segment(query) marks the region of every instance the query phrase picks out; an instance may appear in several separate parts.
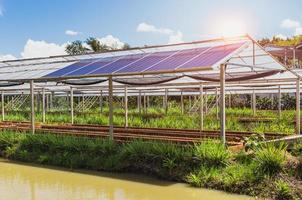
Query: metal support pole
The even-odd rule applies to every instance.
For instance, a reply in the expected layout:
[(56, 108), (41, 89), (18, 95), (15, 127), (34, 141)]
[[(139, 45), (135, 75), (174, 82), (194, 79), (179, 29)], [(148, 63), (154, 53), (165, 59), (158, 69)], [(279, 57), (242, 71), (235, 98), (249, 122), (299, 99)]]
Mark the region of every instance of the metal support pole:
[(45, 106), (46, 108), (45, 103), (45, 88), (42, 88), (42, 122), (45, 123)]
[(53, 109), (53, 102), (54, 94), (53, 90), (50, 94), (50, 98), (49, 107), (50, 110)]
[(36, 99), (37, 105), (36, 104), (37, 108), (37, 112), (40, 113), (40, 98), (41, 94), (40, 96), (40, 91), (38, 91)]
[(125, 87), (124, 102), (125, 116), (125, 127), (128, 127), (128, 95), (127, 86)]
[(296, 55), (295, 46), (293, 49), (293, 68), (295, 68), (296, 64)]
[(300, 80), (298, 77), (296, 85), (296, 134), (300, 134)]
[(146, 104), (147, 103), (146, 100), (146, 94), (144, 92), (143, 101), (144, 109), (144, 113), (147, 113), (147, 109)]
[(219, 117), (219, 102), (218, 91), (218, 87), (216, 87), (215, 95), (216, 97), (216, 118), (218, 121)]
[(85, 108), (85, 96), (83, 92), (82, 97), (82, 111), (84, 114)]
[(209, 113), (208, 112), (208, 100), (207, 89), (205, 92), (205, 99), (204, 103), (205, 109), (205, 114)]
[(221, 64), (220, 67), (220, 132), (221, 140), (222, 144), (226, 145), (225, 128), (226, 119), (225, 114), (225, 70), (226, 66), (225, 64)]
[(141, 90), (139, 90), (138, 101), (138, 108), (140, 114), (141, 112)]
[(71, 86), (70, 91), (70, 106), (71, 120), (71, 124), (74, 124), (74, 97), (73, 99), (74, 95), (73, 89)]
[(101, 114), (103, 111), (103, 92), (101, 89), (100, 94), (100, 103), (99, 101), (100, 105), (100, 110)]
[(30, 88), (31, 104), (31, 126), (32, 134), (36, 133), (35, 132), (35, 114), (34, 99), (34, 82), (32, 79), (30, 82)]
[(168, 89), (165, 89), (165, 114), (169, 113), (168, 112)]
[(2, 116), (2, 121), (6, 120), (5, 119), (5, 108), (4, 95), (4, 91), (1, 91), (1, 102)]
[(252, 105), (253, 115), (255, 118), (256, 114), (256, 97), (255, 90), (253, 90), (252, 97)]
[(181, 113), (184, 114), (184, 106), (183, 95), (183, 91), (181, 91)]
[(278, 114), (280, 120), (281, 118), (281, 97), (282, 99), (281, 92), (281, 87), (279, 84), (278, 91)]
[(203, 114), (204, 116), (203, 109), (204, 105), (203, 92), (203, 85), (200, 85), (200, 108), (199, 110), (200, 114), (199, 112), (200, 116), (200, 132), (204, 131), (203, 130), (203, 116), (204, 118)]
[(113, 139), (113, 85), (112, 76), (109, 76), (108, 80), (109, 82), (109, 97), (108, 95), (109, 101), (109, 137), (112, 141)]

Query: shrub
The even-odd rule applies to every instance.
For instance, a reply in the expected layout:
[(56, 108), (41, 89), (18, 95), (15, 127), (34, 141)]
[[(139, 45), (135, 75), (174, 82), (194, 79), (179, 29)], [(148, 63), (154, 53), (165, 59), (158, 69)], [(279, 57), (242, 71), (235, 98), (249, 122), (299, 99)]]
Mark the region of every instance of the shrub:
[(298, 155), (302, 156), (302, 140), (299, 140), (298, 142), (293, 145), (292, 152), (295, 156), (300, 156)]
[(279, 180), (275, 182), (276, 192), (276, 199), (279, 200), (289, 200), (294, 199), (293, 194), (292, 196), (292, 192), (289, 186), (286, 182), (282, 180)]
[(199, 143), (195, 144), (194, 149), (194, 154), (201, 162), (201, 164), (209, 166), (214, 167), (226, 166), (229, 162), (230, 154), (229, 150), (222, 144), (218, 141), (208, 140), (204, 140), (206, 141), (202, 141)]
[(283, 144), (276, 145), (272, 143), (266, 143), (268, 144), (263, 144), (260, 149), (255, 152), (254, 165), (255, 163), (256, 171), (261, 175), (267, 175), (272, 176), (276, 174), (282, 170), (285, 160), (286, 146)]
[(218, 169), (214, 167), (212, 167), (202, 166), (200, 169), (194, 172), (189, 174), (186, 179), (189, 184), (196, 187), (208, 187), (212, 185), (219, 185), (217, 184), (221, 183), (221, 171)]

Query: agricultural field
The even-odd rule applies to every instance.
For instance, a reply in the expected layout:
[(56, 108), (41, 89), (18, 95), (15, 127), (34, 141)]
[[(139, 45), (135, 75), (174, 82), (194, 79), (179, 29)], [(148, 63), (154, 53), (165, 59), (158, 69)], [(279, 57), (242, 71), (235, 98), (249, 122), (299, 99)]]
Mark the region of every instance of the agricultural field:
[[(231, 131), (235, 131), (261, 133), (266, 133), (268, 132), (284, 134), (291, 134), (295, 133), (295, 110), (283, 110), (280, 120), (276, 110), (257, 110), (257, 114), (254, 118), (252, 109), (248, 108), (226, 108), (226, 130)], [(133, 127), (160, 128), (191, 129), (200, 129), (198, 112), (181, 114), (180, 108), (174, 105), (170, 107), (166, 115), (164, 109), (156, 107), (150, 107), (146, 111), (142, 111), (140, 114), (137, 109), (130, 109), (128, 112), (128, 126)], [(98, 109), (94, 109), (80, 113), (75, 113), (74, 122), (77, 124), (89, 124), (108, 125), (108, 108), (104, 106), (102, 114)], [(68, 111), (56, 110), (51, 110), (46, 113), (46, 123), (57, 124), (70, 123), (71, 119), (70, 113)], [(211, 112), (205, 115), (204, 122), (204, 130), (219, 130), (219, 121), (216, 117), (216, 111), (212, 110)], [(12, 121), (29, 121), (29, 112), (25, 111), (14, 111), (6, 113), (5, 120)], [(124, 110), (120, 108), (114, 110), (114, 125), (120, 126), (124, 126)], [(42, 115), (41, 112), (36, 114), (36, 121), (41, 122), (42, 120)]]

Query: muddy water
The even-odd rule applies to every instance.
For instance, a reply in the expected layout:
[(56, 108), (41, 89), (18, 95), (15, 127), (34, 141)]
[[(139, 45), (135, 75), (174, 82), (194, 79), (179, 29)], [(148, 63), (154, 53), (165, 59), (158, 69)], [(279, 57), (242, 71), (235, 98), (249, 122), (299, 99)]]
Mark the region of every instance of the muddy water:
[(140, 176), (120, 174), (100, 173), (93, 174), (86, 172), (72, 172), (56, 169), (52, 169), (13, 163), (4, 160), (0, 160), (0, 199), (7, 200), (87, 200), (161, 200), (159, 199), (168, 200), (198, 200), (202, 199), (207, 200), (246, 200), (253, 199), (245, 196), (232, 195), (221, 192), (209, 190), (192, 188), (185, 184), (167, 182)]

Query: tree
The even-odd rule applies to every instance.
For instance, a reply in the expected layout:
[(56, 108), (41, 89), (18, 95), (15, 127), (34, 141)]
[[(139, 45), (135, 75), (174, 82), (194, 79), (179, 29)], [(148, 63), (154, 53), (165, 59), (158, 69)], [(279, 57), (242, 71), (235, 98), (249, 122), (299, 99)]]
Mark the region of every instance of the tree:
[(99, 53), (103, 52), (107, 52), (111, 50), (119, 50), (117, 49), (127, 50), (131, 48), (129, 44), (125, 43), (121, 48), (113, 47), (101, 43), (97, 38), (93, 37), (89, 37), (83, 42), (85, 43), (90, 47), (88, 48), (87, 48), (84, 46), (82, 41), (77, 40), (66, 46), (65, 51), (70, 55), (78, 55), (87, 53), (92, 51), (93, 52)]
[(106, 52), (110, 50), (111, 50), (110, 47), (104, 44), (101, 44), (99, 40), (93, 37), (90, 37), (86, 40), (86, 44), (89, 45), (92, 50), (92, 51), (97, 52)]
[(128, 43), (124, 43), (123, 47), (122, 48), (123, 50), (127, 50), (131, 49), (130, 45)]
[(79, 55), (87, 53), (90, 50), (86, 48), (85, 48), (82, 43), (81, 41), (77, 40), (73, 42), (72, 43), (67, 45), (65, 49), (66, 52), (70, 55)]

